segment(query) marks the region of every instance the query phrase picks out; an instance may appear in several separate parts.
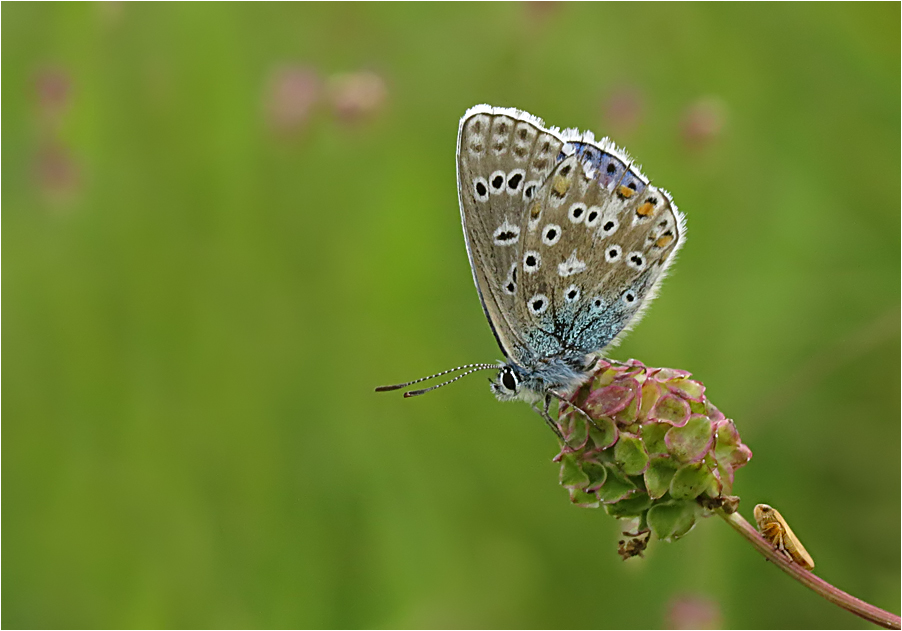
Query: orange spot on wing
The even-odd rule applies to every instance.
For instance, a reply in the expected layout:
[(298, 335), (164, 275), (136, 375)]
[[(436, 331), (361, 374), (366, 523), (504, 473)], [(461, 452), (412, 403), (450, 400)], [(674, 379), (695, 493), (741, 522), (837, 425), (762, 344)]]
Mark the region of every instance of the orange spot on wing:
[(656, 246), (662, 248), (670, 244), (673, 240), (673, 236), (669, 234), (665, 234), (657, 239)]
[(628, 198), (632, 197), (636, 192), (626, 186), (620, 186), (618, 189), (618, 194), (623, 198)]
[(646, 217), (652, 214), (654, 210), (654, 206), (649, 202), (645, 202), (636, 210), (636, 214), (642, 217)]

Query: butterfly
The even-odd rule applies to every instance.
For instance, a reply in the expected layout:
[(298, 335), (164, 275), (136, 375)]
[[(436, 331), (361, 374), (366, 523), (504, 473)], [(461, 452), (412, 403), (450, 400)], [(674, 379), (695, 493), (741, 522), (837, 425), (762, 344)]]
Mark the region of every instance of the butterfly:
[(405, 397), (423, 394), (481, 370), (499, 370), (490, 388), (499, 400), (523, 400), (531, 404), (562, 441), (563, 437), (548, 413), (552, 399), (566, 401), (591, 375), (601, 353), (612, 346), (639, 320), (685, 240), (685, 221), (668, 192), (651, 185), (630, 157), (606, 138), (596, 142), (593, 133), (546, 126), (540, 118), (516, 109), (480, 105), (470, 108), (460, 120), (457, 147), (458, 198), (468, 256), (481, 305), (506, 361), (465, 365), (402, 384), (379, 387), (377, 391), (394, 390), (463, 370), (450, 380), (427, 388), (405, 392)]

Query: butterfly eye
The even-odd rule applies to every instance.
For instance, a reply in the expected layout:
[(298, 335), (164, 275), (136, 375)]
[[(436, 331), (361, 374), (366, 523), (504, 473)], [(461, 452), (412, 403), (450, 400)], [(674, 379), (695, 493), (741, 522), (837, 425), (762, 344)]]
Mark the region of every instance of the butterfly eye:
[(516, 378), (513, 373), (510, 369), (503, 369), (501, 377), (501, 383), (507, 390), (512, 391), (516, 391), (518, 384)]

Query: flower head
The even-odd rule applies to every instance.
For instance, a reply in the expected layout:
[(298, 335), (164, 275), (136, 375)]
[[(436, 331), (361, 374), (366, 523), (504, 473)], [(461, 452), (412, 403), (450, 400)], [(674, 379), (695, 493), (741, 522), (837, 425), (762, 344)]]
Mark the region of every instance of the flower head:
[(665, 368), (649, 368), (634, 359), (622, 364), (601, 360), (593, 377), (570, 398), (572, 405), (562, 404), (557, 424), (567, 443), (555, 460), (561, 463), (560, 482), (569, 491), (572, 503), (589, 507), (604, 506), (607, 513), (618, 518), (637, 520), (639, 533), (650, 529), (659, 539), (674, 540), (689, 532), (699, 517), (717, 508), (733, 512), (739, 500), (731, 495), (735, 470), (748, 462), (753, 454), (742, 442), (734, 424), (706, 399), (704, 386), (685, 371)]

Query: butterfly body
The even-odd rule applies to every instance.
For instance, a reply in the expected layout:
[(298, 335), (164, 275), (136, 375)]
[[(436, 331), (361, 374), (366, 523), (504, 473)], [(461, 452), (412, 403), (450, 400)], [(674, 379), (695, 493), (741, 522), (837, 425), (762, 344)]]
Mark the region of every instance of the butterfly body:
[(482, 105), (469, 109), (460, 122), (457, 151), (458, 189), (463, 228), (474, 279), (485, 313), (506, 360), (491, 389), (502, 400), (520, 399), (534, 403), (550, 394), (566, 397), (589, 377), (598, 354), (639, 318), (685, 237), (684, 221), (667, 193), (652, 186), (628, 157), (607, 140), (596, 142), (591, 134), (545, 127), (541, 120), (519, 110)]
[(548, 414), (551, 398), (565, 399), (591, 376), (597, 358), (640, 318), (685, 239), (685, 222), (668, 193), (650, 184), (627, 154), (606, 139), (597, 142), (591, 133), (545, 126), (542, 120), (520, 110), (479, 105), (469, 109), (460, 121), (457, 146), (458, 195), (464, 236), (473, 277), (484, 312), (506, 361), (496, 364), (472, 364), (410, 382), (376, 389), (385, 392), (461, 370), (466, 371), (436, 386), (408, 392), (404, 396), (420, 395), (479, 370), (499, 370), (491, 389), (499, 400), (524, 400), (534, 405), (557, 436), (563, 438)]

